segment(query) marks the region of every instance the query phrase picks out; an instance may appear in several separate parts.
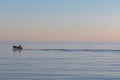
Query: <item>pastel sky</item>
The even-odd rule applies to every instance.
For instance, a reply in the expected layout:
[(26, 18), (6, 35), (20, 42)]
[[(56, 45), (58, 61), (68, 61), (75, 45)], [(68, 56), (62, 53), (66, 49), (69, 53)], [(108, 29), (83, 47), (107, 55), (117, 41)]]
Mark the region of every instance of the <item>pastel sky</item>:
[(23, 41), (50, 41), (54, 42), (59, 41), (70, 41), (74, 42), (85, 41), (120, 41), (120, 0), (0, 0), (0, 40), (3, 41), (5, 40), (10, 41), (16, 41), (14, 40)]

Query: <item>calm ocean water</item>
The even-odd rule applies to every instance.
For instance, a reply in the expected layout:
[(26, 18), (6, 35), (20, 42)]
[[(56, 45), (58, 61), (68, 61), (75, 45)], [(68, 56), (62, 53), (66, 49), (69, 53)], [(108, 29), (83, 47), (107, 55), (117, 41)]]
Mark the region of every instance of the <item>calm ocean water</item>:
[(9, 42), (11, 43), (0, 43), (0, 80), (120, 80), (120, 43), (29, 43), (21, 43), (19, 44), (23, 45), (24, 50), (20, 51), (22, 52), (17, 51), (13, 51), (11, 46), (15, 43)]

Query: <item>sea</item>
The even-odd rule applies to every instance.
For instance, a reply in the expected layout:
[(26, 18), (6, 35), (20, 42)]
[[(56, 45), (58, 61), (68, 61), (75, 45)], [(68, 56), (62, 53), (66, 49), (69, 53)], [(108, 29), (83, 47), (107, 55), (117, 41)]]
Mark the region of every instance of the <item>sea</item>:
[[(49, 42), (45, 43), (39, 42), (20, 42), (22, 43), (16, 42), (0, 42), (0, 80), (120, 80), (120, 43), (116, 42), (81, 42), (77, 43), (63, 42), (59, 43), (55, 42)], [(12, 49), (12, 45), (19, 45), (19, 44), (23, 46), (23, 50), (14, 50)]]

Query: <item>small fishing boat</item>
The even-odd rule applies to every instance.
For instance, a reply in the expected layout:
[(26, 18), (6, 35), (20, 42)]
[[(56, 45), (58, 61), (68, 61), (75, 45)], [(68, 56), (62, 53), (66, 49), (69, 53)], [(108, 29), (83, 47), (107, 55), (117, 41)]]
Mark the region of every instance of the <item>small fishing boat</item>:
[(13, 45), (12, 48), (13, 46), (13, 50), (22, 50), (23, 49), (21, 45), (17, 46)]

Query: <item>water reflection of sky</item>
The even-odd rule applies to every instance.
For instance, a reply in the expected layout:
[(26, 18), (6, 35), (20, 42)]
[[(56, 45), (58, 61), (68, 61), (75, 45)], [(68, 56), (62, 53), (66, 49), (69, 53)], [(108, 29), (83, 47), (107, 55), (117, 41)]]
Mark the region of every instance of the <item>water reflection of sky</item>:
[(71, 51), (48, 51), (30, 50), (24, 50), (20, 52), (18, 51), (12, 51), (11, 49), (9, 50), (5, 49), (7, 50), (2, 50), (0, 53), (0, 79), (9, 79), (13, 80), (26, 79), (31, 80), (36, 79), (40, 80), (39, 79), (45, 80), (52, 79), (54, 80), (59, 79), (67, 80), (65, 79), (72, 80), (77, 80), (84, 79), (88, 80), (97, 79), (106, 79), (110, 80), (115, 79), (120, 79), (119, 75), (120, 73), (120, 68), (119, 70), (120, 65), (119, 64), (120, 60), (120, 56), (119, 52), (102, 52), (84, 51), (79, 51), (75, 52)]

